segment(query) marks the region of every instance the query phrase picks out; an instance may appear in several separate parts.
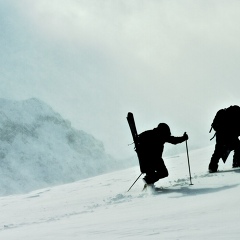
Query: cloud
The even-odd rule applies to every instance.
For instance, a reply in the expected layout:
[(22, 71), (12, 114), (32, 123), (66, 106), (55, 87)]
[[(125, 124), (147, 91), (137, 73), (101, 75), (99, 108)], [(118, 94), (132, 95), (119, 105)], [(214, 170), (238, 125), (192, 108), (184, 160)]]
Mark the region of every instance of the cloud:
[(0, 50), (5, 58), (1, 60), (2, 69), (1, 73), (2, 91), (0, 92), (3, 97), (16, 98), (38, 97), (51, 105), (64, 116), (70, 119), (76, 127), (88, 131), (105, 142), (106, 148), (118, 155), (128, 151), (125, 147), (131, 138), (125, 117), (128, 111), (133, 111), (137, 118), (139, 131), (155, 127), (159, 121), (168, 121), (176, 130), (176, 135), (188, 130), (192, 135), (192, 145), (208, 145), (208, 128), (215, 113), (220, 108), (232, 104), (238, 104), (239, 74), (239, 43), (240, 31), (238, 25), (240, 18), (238, 1), (183, 1), (141, 1), (80, 0), (55, 0), (49, 1), (11, 0), (7, 3), (2, 2), (1, 7), (4, 18), (0, 25), (5, 29), (1, 42), (5, 47)]

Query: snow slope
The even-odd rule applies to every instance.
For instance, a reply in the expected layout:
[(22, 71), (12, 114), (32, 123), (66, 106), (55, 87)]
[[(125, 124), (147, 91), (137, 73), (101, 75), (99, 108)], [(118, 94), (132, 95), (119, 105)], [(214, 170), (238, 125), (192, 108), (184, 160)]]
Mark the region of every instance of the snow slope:
[(60, 184), (71, 182), (115, 169), (121, 165), (105, 152), (103, 144), (92, 136), (83, 131), (77, 130), (72, 127), (70, 122), (64, 119), (49, 106), (38, 99), (30, 99), (23, 101), (13, 101), (0, 99), (0, 175), (1, 179), (0, 184), (0, 195), (4, 195), (16, 193), (21, 193), (40, 188)]
[(231, 169), (232, 158), (231, 154), (226, 164), (220, 163), (220, 172), (212, 174), (207, 173), (208, 164), (213, 150), (213, 146), (207, 148), (189, 152), (193, 185), (190, 186), (186, 153), (164, 160), (171, 176), (157, 182), (158, 191), (154, 194), (148, 191), (142, 192), (143, 183), (140, 179), (128, 193), (127, 190), (139, 174), (139, 168), (135, 167), (102, 175), (55, 187), (50, 187), (25, 194), (0, 197), (0, 239), (9, 240), (40, 240), (44, 239), (55, 240), (74, 240), (87, 239), (96, 240), (131, 239), (135, 240), (148, 239), (212, 239), (239, 239), (240, 232), (239, 225), (240, 210), (238, 206), (240, 199), (240, 169)]

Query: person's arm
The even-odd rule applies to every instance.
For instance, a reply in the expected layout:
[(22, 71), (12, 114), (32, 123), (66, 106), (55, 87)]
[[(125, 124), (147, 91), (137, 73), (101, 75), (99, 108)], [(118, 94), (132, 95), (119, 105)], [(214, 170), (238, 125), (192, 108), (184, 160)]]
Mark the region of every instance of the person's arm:
[(170, 135), (166, 141), (167, 142), (173, 144), (178, 144), (184, 142), (186, 140), (188, 140), (188, 136), (186, 132), (182, 135), (184, 136), (179, 137), (171, 136)]

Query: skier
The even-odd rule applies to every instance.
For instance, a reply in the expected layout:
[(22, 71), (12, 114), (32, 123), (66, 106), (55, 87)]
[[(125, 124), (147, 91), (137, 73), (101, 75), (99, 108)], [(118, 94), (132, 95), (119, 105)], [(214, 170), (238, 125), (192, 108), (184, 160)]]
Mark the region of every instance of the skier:
[(210, 173), (217, 172), (218, 168), (218, 164), (221, 157), (224, 163), (225, 163), (228, 156), (231, 151), (234, 151), (232, 168), (240, 167), (240, 142), (238, 138), (240, 135), (240, 107), (236, 105), (227, 108), (221, 109), (218, 111), (215, 117), (211, 126), (210, 133), (212, 128), (216, 131), (214, 136), (216, 136), (216, 140), (215, 149), (210, 161), (208, 169)]
[(139, 157), (143, 172), (147, 174), (145, 176), (143, 179), (145, 183), (144, 190), (148, 186), (154, 189), (154, 183), (160, 179), (164, 178), (168, 176), (168, 171), (166, 167), (162, 158), (163, 149), (166, 142), (173, 144), (178, 144), (183, 142), (189, 138), (186, 132), (181, 137), (177, 137), (171, 136), (171, 132), (169, 126), (165, 123), (160, 123), (157, 128), (151, 129), (153, 130), (148, 130), (138, 135), (138, 140), (139, 144), (138, 147), (138, 151)]

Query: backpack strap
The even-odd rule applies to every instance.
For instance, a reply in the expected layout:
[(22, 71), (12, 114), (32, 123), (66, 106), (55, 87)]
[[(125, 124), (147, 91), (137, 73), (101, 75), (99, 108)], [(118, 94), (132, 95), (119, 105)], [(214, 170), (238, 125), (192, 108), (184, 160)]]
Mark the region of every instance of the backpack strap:
[(211, 126), (209, 133), (211, 133), (213, 127)]
[(212, 138), (213, 140), (216, 135), (216, 131), (214, 135), (210, 140), (211, 142)]

